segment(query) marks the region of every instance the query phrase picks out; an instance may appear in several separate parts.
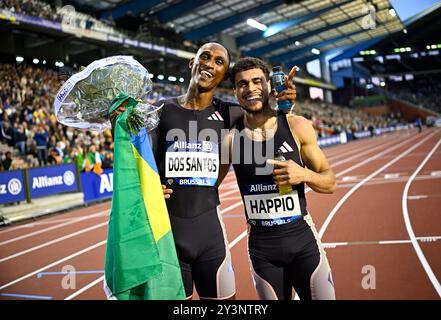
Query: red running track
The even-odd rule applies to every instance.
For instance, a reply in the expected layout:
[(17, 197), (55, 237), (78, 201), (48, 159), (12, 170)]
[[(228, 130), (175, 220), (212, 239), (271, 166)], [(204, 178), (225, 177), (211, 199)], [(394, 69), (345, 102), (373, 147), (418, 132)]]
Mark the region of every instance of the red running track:
[[(338, 179), (338, 188), (334, 194), (328, 195), (307, 191), (308, 209), (313, 218), (326, 249), (333, 272), (337, 299), (440, 299), (441, 295), (441, 149), (441, 129), (426, 129), (419, 135), (416, 130), (406, 130), (383, 136), (349, 143), (324, 150)], [(107, 227), (110, 203), (104, 203), (0, 229), (0, 299), (105, 299), (102, 285)], [(235, 180), (234, 173), (230, 172), (220, 189), (221, 207), (231, 249), (237, 284), (237, 299), (257, 299), (252, 282), (247, 255), (247, 236), (242, 204)], [(63, 272), (71, 271), (73, 267), (77, 273), (74, 281), (67, 282)]]

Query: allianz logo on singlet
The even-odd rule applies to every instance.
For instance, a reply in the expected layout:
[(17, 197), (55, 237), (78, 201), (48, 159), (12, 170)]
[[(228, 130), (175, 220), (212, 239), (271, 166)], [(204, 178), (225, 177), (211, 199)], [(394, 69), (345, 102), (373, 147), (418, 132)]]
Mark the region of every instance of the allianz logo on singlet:
[(175, 149), (185, 149), (200, 150), (204, 152), (211, 152), (213, 149), (213, 145), (209, 141), (195, 142), (181, 141), (177, 141), (173, 143), (172, 148)]
[(259, 184), (255, 184), (250, 186), (250, 192), (254, 193), (257, 192), (278, 191), (277, 185), (276, 184), (270, 185)]

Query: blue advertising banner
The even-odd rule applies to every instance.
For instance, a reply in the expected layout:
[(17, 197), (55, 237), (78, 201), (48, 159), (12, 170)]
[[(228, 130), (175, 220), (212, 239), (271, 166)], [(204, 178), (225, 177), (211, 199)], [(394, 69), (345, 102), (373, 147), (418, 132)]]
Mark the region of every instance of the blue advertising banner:
[(28, 170), (29, 174), (29, 185), (31, 198), (35, 198), (67, 192), (76, 191), (78, 190), (78, 182), (76, 178), (76, 168), (74, 164), (65, 164), (65, 165), (37, 168), (32, 168)]
[(342, 136), (339, 134), (335, 134), (337, 135), (332, 135), (327, 137), (321, 138), (318, 139), (318, 143), (319, 147), (323, 148), (329, 146), (342, 143)]
[(25, 186), (23, 172), (24, 171), (18, 170), (16, 171), (12, 171), (0, 172), (0, 204), (10, 203), (15, 202), (21, 201), (26, 199)]
[(81, 178), (82, 190), (84, 194), (84, 201), (87, 203), (93, 201), (109, 198), (112, 196), (113, 188), (113, 169), (105, 169), (101, 175), (98, 175), (92, 172), (81, 173)]

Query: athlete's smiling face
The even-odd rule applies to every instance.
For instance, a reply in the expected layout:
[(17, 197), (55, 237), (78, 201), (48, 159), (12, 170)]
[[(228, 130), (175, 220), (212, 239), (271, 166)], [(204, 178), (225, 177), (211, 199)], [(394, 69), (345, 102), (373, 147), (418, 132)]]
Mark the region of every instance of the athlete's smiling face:
[(227, 50), (219, 44), (215, 43), (209, 43), (202, 46), (198, 51), (195, 58), (192, 58), (189, 65), (192, 71), (192, 81), (198, 86), (199, 90), (208, 91), (215, 89), (222, 81), (226, 79), (229, 66), (229, 60)]
[(269, 105), (268, 98), (269, 100), (269, 92), (268, 83), (264, 73), (260, 68), (255, 68), (247, 70), (238, 72), (235, 75), (234, 84), (235, 82), (235, 93), (239, 103), (247, 112), (254, 113), (258, 113), (262, 111), (265, 106)]

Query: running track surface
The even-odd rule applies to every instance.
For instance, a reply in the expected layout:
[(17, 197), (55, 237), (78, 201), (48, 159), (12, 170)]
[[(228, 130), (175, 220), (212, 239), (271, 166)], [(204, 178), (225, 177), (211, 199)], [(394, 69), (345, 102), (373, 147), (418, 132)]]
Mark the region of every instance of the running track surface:
[[(333, 272), (337, 299), (441, 299), (441, 129), (426, 129), (419, 135), (416, 130), (406, 130), (379, 137), (361, 140), (329, 148), (324, 150), (337, 177), (338, 187), (333, 195), (319, 194), (307, 189), (308, 209), (325, 246)], [(106, 299), (102, 287), (105, 251), (110, 203), (108, 202), (0, 229), (0, 299)], [(220, 188), (222, 213), (231, 249), (236, 279), (237, 299), (257, 299), (250, 274), (247, 253), (246, 225), (240, 197), (233, 172), (230, 172)], [(62, 272), (71, 272), (73, 267), (76, 272), (75, 281), (68, 281)]]

